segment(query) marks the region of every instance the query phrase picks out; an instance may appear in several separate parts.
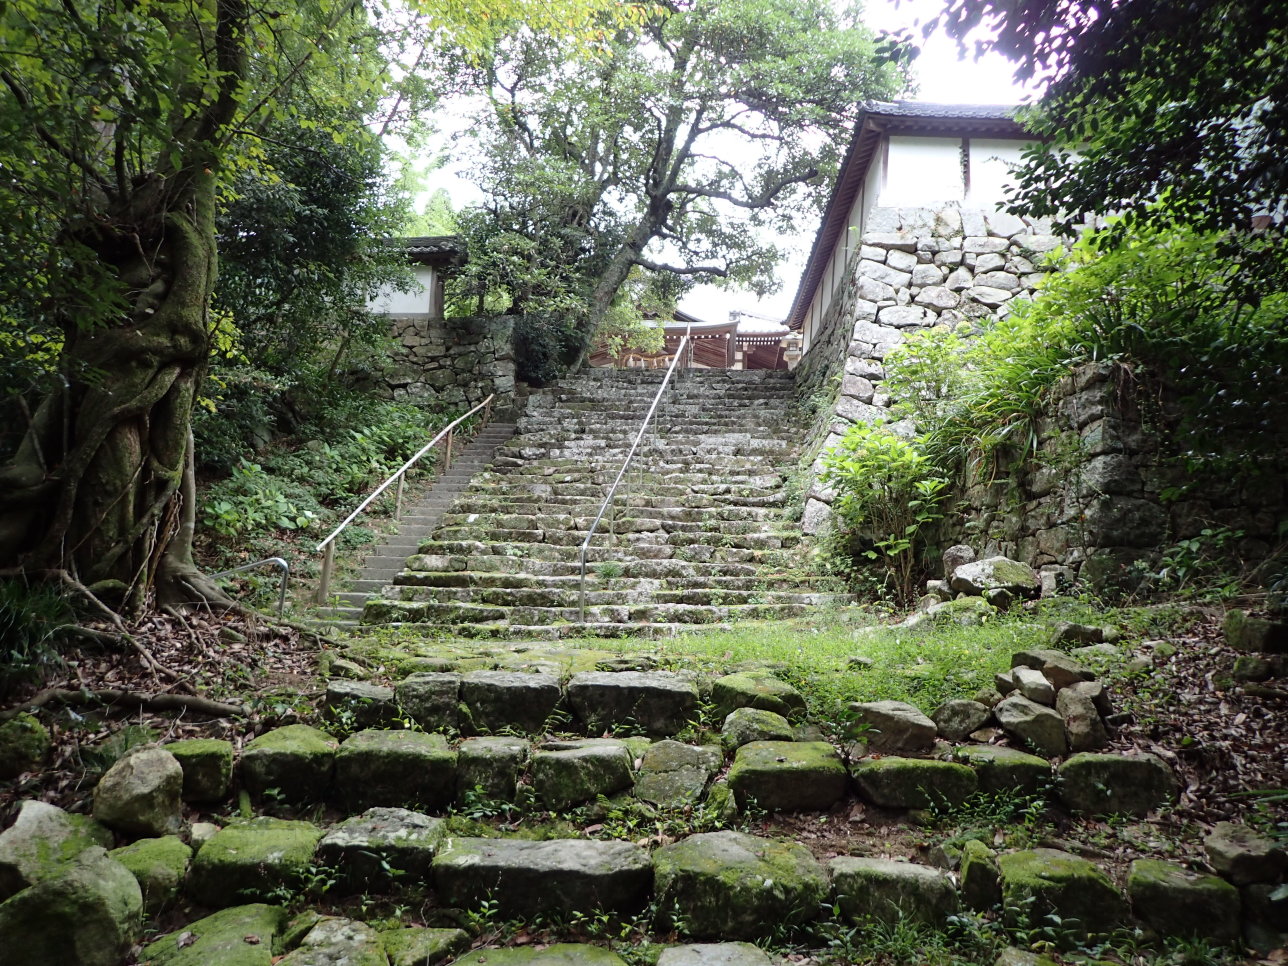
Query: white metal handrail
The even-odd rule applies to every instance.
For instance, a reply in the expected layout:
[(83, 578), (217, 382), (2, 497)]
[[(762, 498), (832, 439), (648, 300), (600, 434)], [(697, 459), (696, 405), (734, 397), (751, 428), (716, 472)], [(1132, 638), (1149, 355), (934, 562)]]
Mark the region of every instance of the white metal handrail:
[(455, 428), (480, 410), (484, 410), (482, 424), (486, 425), (490, 418), (494, 393), (472, 409), (449, 424), (360, 503), (328, 537), (318, 544), (316, 551), (325, 551), (317, 597), (318, 603), (325, 603), (329, 593), (329, 585), (334, 565), (335, 551), (335, 541), (339, 534), (393, 483), (397, 482), (394, 520), (400, 520), (406, 472), (437, 444), (446, 438), (445, 449), (444, 472), (450, 469)]
[[(690, 335), (687, 331), (681, 341), (631, 447), (580, 548), (579, 617), (579, 623), (585, 624), (586, 598), (585, 587), (588, 551), (598, 527), (615, 496), (636, 453), (681, 358), (685, 357), (690, 341)], [(686, 357), (686, 368), (691, 367), (691, 360)]]

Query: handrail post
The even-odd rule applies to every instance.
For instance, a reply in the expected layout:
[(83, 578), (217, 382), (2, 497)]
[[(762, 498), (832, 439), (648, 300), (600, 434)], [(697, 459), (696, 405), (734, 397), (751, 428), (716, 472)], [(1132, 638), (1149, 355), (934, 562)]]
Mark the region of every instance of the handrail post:
[(394, 519), (396, 523), (401, 521), (401, 517), (404, 493), (404, 488), (406, 473), (401, 473), (398, 478), (398, 483), (396, 491)]
[(490, 421), (492, 401), (492, 396), (490, 395), (486, 401), (484, 406), (483, 425), (486, 426)]
[(329, 586), (335, 561), (335, 541), (329, 541), (326, 546), (321, 572), (317, 600), (318, 604), (326, 604), (329, 592)]
[(449, 430), (446, 437), (446, 450), (444, 472), (450, 471), (451, 467), (453, 446), (454, 430)]

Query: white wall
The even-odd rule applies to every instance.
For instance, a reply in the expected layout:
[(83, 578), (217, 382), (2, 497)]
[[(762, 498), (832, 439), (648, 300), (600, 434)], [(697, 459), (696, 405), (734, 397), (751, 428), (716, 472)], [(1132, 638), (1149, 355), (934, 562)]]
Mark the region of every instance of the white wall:
[(971, 208), (995, 208), (1005, 200), (1004, 187), (1012, 183), (1011, 168), (1020, 162), (1022, 150), (1026, 142), (1007, 140), (971, 139), (969, 156), (970, 186), (967, 202)]
[(965, 197), (960, 138), (891, 136), (888, 141), (888, 159), (885, 171), (885, 182), (877, 202), (882, 207), (912, 206), (929, 207), (941, 202), (960, 201)]
[(389, 288), (378, 292), (367, 304), (367, 310), (373, 313), (391, 315), (426, 314), (430, 309), (430, 292), (435, 270), (428, 266), (414, 265), (413, 272), (417, 286), (409, 291), (397, 291)]

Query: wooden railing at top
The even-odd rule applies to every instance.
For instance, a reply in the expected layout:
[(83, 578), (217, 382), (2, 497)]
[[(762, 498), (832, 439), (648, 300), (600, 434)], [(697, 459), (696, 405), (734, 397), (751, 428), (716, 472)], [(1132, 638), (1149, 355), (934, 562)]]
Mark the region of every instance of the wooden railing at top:
[(445, 439), (444, 473), (450, 469), (455, 428), (479, 411), (484, 410), (482, 425), (486, 426), (490, 418), (494, 393), (469, 411), (449, 424), (360, 503), (331, 534), (317, 546), (316, 551), (325, 551), (317, 597), (318, 604), (324, 604), (329, 596), (329, 585), (334, 567), (335, 553), (335, 542), (340, 533), (392, 484), (397, 481), (394, 519), (400, 521), (406, 472), (437, 444)]

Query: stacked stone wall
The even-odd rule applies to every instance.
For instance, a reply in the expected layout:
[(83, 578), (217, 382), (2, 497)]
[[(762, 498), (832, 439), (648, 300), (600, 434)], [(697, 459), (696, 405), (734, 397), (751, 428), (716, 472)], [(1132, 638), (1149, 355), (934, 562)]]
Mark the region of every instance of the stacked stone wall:
[(391, 325), (395, 344), (391, 365), (377, 377), (379, 387), (392, 398), (432, 403), (445, 408), (469, 408), (481, 402), (490, 394), (496, 394), (495, 409), (502, 412), (512, 410), (515, 402), (515, 366), (511, 342), (511, 323), (506, 318), (466, 318), (432, 319), (426, 314), (391, 316)]

